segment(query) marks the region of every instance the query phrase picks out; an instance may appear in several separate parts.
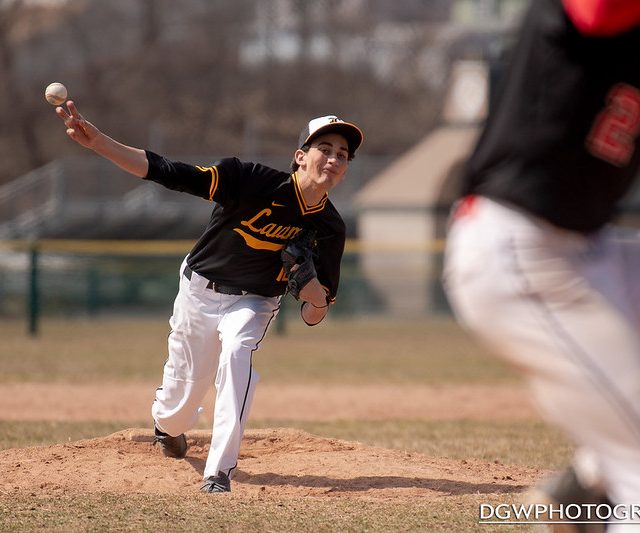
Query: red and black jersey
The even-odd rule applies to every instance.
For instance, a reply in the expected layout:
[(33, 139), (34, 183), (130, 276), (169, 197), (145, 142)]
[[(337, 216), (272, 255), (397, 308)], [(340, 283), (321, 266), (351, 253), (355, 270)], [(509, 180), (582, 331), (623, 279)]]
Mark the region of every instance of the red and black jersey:
[(236, 158), (221, 159), (210, 166), (196, 166), (167, 159), (147, 150), (149, 169), (146, 179), (159, 183), (170, 189), (181, 191), (201, 197), (212, 202), (213, 207), (209, 223), (190, 253), (187, 262), (191, 269), (211, 281), (235, 287), (264, 296), (277, 296), (285, 293), (286, 281), (282, 267), (281, 252), (286, 242), (304, 227), (311, 227), (317, 230), (318, 256), (315, 263), (318, 279), (327, 292), (329, 299), (334, 300), (338, 288), (341, 260), (345, 242), (345, 224), (326, 194), (318, 204), (310, 206), (305, 203), (299, 185), (297, 175), (276, 170), (260, 164), (243, 162)]
[[(629, 190), (640, 164), (639, 136), (640, 128), (640, 11), (637, 0), (558, 0), (534, 0), (525, 16), (518, 42), (514, 49), (497, 97), (497, 102), (466, 168), (463, 194), (479, 194), (512, 204), (561, 227), (582, 232), (593, 232), (614, 218), (619, 201)], [(627, 18), (618, 16), (627, 5)]]

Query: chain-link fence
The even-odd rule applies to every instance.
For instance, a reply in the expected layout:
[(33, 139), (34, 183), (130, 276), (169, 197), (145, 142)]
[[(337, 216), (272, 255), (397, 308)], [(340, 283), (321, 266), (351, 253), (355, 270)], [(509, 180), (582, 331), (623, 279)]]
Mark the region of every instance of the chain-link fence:
[[(17, 319), (24, 318), (26, 330), (37, 331), (39, 321), (48, 317), (98, 317), (124, 315), (170, 315), (178, 286), (178, 268), (191, 243), (186, 241), (55, 241), (29, 242), (5, 241), (0, 249), (0, 317)], [(349, 240), (342, 263), (341, 282), (337, 302), (332, 308), (332, 316), (365, 316), (385, 313), (392, 315), (445, 312), (439, 278), (440, 251), (434, 248), (429, 252), (426, 247), (404, 250), (399, 257), (397, 250), (382, 249), (364, 252), (359, 243)], [(401, 261), (395, 268), (376, 273), (364, 267), (364, 254), (377, 256), (379, 264)], [(299, 304), (288, 296), (284, 298), (282, 328), (289, 317), (297, 316)]]

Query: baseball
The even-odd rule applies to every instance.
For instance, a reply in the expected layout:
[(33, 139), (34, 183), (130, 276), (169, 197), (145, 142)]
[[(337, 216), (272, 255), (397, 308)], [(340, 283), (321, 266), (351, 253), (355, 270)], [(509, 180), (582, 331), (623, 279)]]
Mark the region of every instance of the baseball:
[(60, 105), (66, 101), (68, 93), (66, 87), (61, 83), (57, 82), (53, 82), (46, 87), (45, 92), (45, 98), (50, 104), (55, 105)]

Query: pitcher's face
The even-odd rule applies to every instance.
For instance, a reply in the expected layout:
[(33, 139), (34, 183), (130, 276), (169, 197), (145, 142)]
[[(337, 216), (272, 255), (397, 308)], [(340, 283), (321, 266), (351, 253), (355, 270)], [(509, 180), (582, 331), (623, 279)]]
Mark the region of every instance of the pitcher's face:
[(349, 156), (347, 140), (341, 135), (334, 133), (329, 133), (315, 138), (308, 151), (297, 150), (296, 155), (300, 168), (308, 177), (310, 181), (328, 191), (341, 182), (348, 168)]

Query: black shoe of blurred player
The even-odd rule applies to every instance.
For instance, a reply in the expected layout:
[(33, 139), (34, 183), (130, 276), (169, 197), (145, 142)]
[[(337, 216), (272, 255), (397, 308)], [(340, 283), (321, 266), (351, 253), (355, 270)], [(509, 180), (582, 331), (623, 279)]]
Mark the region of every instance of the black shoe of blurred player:
[(203, 484), (201, 488), (201, 491), (210, 493), (231, 492), (229, 477), (223, 472), (219, 471), (217, 476), (210, 476), (205, 479)]
[(154, 440), (153, 444), (159, 444), (163, 453), (167, 457), (180, 459), (186, 457), (187, 445), (186, 438), (184, 433), (177, 436), (178, 437), (173, 437), (161, 431), (154, 424)]
[[(593, 505), (608, 505), (613, 507), (606, 495), (600, 490), (583, 486), (578, 479), (574, 467), (569, 467), (557, 475), (547, 480), (530, 491), (527, 496), (528, 503), (537, 504), (552, 505), (554, 509), (558, 509), (560, 505), (567, 506), (571, 504), (585, 506), (582, 515), (573, 520), (558, 524), (547, 524), (547, 531), (554, 533), (602, 533), (606, 531), (606, 524), (598, 522), (598, 518), (595, 514)], [(553, 516), (540, 517), (540, 520), (557, 521), (559, 516), (555, 512)], [(586, 510), (591, 505), (591, 523), (580, 523), (590, 520)]]

